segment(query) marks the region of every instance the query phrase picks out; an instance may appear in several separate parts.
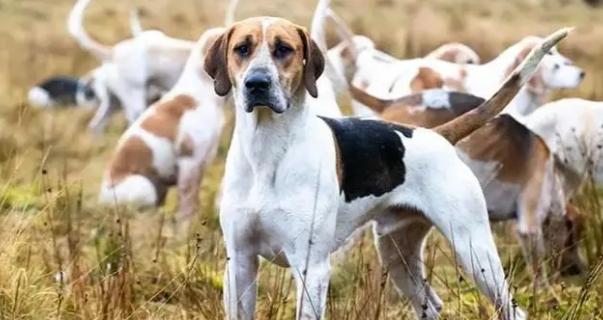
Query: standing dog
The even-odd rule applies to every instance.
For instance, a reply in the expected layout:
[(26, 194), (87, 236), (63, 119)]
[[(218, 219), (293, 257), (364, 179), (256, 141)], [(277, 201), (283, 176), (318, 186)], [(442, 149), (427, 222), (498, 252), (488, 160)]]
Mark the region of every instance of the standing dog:
[[(572, 259), (578, 256), (573, 232), (558, 228), (557, 224), (573, 225), (577, 223), (572, 215), (567, 215), (565, 211), (567, 199), (563, 195), (559, 180), (555, 175), (553, 154), (543, 138), (509, 115), (502, 115), (492, 120), (456, 145), (458, 154), (472, 170), (480, 182), (486, 198), (490, 220), (497, 221), (517, 220), (517, 230), (526, 257), (534, 271), (536, 279), (546, 283), (542, 260), (546, 245), (557, 250), (563, 246), (561, 272), (574, 272), (583, 269), (580, 259)], [(384, 120), (393, 122), (410, 124), (430, 128), (443, 124), (477, 107), (481, 98), (466, 94), (436, 90), (428, 90), (398, 99), (386, 100), (373, 96), (351, 85), (351, 93), (353, 98), (379, 113)], [(546, 225), (555, 227), (559, 230), (545, 241), (543, 229)], [(567, 110), (576, 110), (572, 107)]]
[(206, 31), (193, 49), (183, 72), (175, 86), (161, 100), (150, 107), (121, 137), (113, 157), (110, 162), (102, 184), (99, 198), (100, 202), (109, 204), (122, 203), (145, 207), (158, 205), (162, 203), (168, 187), (177, 185), (179, 192), (179, 221), (187, 221), (198, 211), (198, 194), (204, 169), (214, 159), (223, 125), (223, 107), (226, 100), (213, 92), (213, 82), (203, 69), (203, 63), (209, 44), (219, 36), (223, 30), (217, 28)]
[(567, 33), (562, 32), (545, 42), (509, 80), (499, 93), (479, 108), (434, 130), (407, 128), (373, 120), (320, 118), (312, 114), (307, 96), (318, 97), (316, 82), (325, 67), (322, 53), (303, 28), (279, 18), (261, 17), (244, 20), (227, 29), (211, 47), (205, 62), (206, 71), (214, 80), (216, 94), (226, 95), (232, 90), (236, 108), (234, 136), (227, 158), (220, 218), (226, 244), (228, 269), (225, 274), (225, 308), (230, 319), (250, 319), (254, 317), (259, 256), (292, 268), (297, 287), (297, 317), (304, 319), (321, 318), (324, 314), (330, 270), (329, 255), (344, 243), (353, 231), (371, 221), (375, 221), (381, 259), (389, 270), (396, 287), (410, 298), (417, 314), (430, 319), (437, 319), (442, 302), (424, 279), (422, 256), (423, 239), (434, 224), (453, 245), (460, 263), (500, 311), (504, 319), (523, 318), (523, 312), (511, 306), (511, 297), (490, 231), (485, 202), (478, 181), (457, 156), (451, 144), (470, 133), (503, 108), (529, 76), (545, 53)]
[[(83, 18), (85, 10), (91, 0), (78, 0), (71, 11), (68, 21), (68, 29), (72, 36), (77, 40), (81, 47), (87, 50), (100, 60), (102, 65), (94, 71), (94, 80), (97, 86), (101, 86), (114, 95), (124, 109), (126, 117), (131, 125), (147, 107), (148, 88), (152, 85), (160, 88), (166, 92), (171, 89), (178, 79), (182, 71), (195, 42), (172, 38), (159, 31), (154, 30), (142, 31), (133, 38), (124, 40), (113, 46), (106, 46), (97, 42), (90, 37), (83, 26)], [(101, 104), (98, 109), (97, 114), (91, 123), (91, 127), (98, 130), (103, 124), (111, 108), (110, 100), (101, 100)]]

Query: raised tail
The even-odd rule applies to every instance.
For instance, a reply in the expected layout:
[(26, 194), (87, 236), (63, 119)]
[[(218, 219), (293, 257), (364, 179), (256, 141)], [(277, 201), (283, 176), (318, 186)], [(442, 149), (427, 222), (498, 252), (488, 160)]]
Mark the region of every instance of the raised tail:
[(346, 42), (352, 55), (353, 60), (355, 61), (358, 54), (358, 50), (353, 39), (354, 35), (355, 35), (343, 20), (342, 18), (337, 15), (334, 11), (327, 7), (326, 12), (327, 16), (333, 21), (336, 27), (335, 29), (341, 40)]
[(327, 44), (326, 37), (325, 22), (328, 8), (330, 4), (330, 0), (319, 0), (315, 11), (313, 17), (311, 25), (311, 37), (316, 43), (321, 50), (326, 53), (328, 49)]
[(68, 19), (68, 32), (74, 37), (81, 47), (88, 51), (102, 61), (109, 61), (112, 57), (112, 49), (110, 46), (106, 46), (92, 39), (86, 31), (83, 25), (84, 12), (91, 0), (78, 0), (75, 4), (70, 13)]
[(140, 11), (138, 7), (136, 7), (130, 10), (129, 18), (130, 28), (130, 29), (133, 36), (136, 37), (140, 35), (144, 30), (141, 23), (140, 18)]
[(489, 120), (497, 115), (515, 96), (524, 84), (531, 78), (543, 57), (561, 40), (567, 36), (571, 29), (564, 28), (548, 36), (539, 46), (535, 47), (519, 66), (515, 68), (496, 93), (489, 99), (476, 108), (452, 120), (433, 129), (453, 144), (454, 144), (482, 126)]
[(229, 26), (233, 24), (235, 22), (236, 10), (238, 6), (239, 2), (239, 0), (230, 0), (226, 9), (224, 22), (224, 26), (228, 27)]

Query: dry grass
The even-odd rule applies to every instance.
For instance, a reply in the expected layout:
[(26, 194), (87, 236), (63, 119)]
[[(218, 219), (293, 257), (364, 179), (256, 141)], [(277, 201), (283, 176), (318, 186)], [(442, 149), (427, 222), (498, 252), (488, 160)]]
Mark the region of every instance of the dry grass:
[[(0, 228), (0, 319), (190, 319), (216, 319), (222, 317), (221, 294), (224, 251), (213, 202), (223, 169), (222, 163), (227, 149), (228, 133), (224, 139), (217, 160), (202, 185), (203, 208), (188, 236), (174, 236), (171, 219), (175, 208), (173, 193), (164, 208), (150, 212), (98, 207), (95, 203), (96, 192), (107, 159), (124, 125), (124, 120), (116, 116), (106, 136), (94, 138), (85, 129), (91, 114), (84, 110), (62, 110), (50, 112), (33, 109), (23, 103), (26, 90), (33, 83), (46, 76), (58, 74), (82, 74), (95, 65), (96, 61), (76, 47), (65, 31), (65, 18), (72, 0), (0, 0)], [(497, 52), (523, 35), (545, 33), (563, 25), (574, 25), (578, 29), (562, 46), (562, 50), (588, 71), (586, 82), (579, 90), (559, 93), (597, 99), (603, 99), (603, 63), (598, 58), (603, 56), (603, 22), (597, 21), (603, 11), (588, 9), (576, 1), (533, 1), (514, 0), (489, 3), (478, 0), (443, 1), (395, 0), (336, 0), (333, 7), (358, 31), (375, 39), (380, 47), (399, 56), (410, 56), (424, 53), (441, 43), (450, 40), (462, 41), (477, 49), (484, 59), (493, 57)], [(509, 226), (496, 226), (499, 249), (520, 304), (527, 307), (535, 319), (602, 319), (603, 281), (602, 277), (603, 219), (598, 193), (591, 186), (578, 203), (588, 212), (589, 220), (583, 241), (584, 253), (592, 267), (588, 276), (570, 279), (554, 279), (552, 290), (536, 294)], [(370, 237), (366, 234), (353, 251), (335, 267), (329, 292), (328, 315), (330, 319), (413, 319), (410, 305), (398, 298), (377, 261)], [(488, 319), (494, 312), (471, 284), (459, 275), (448, 246), (442, 238), (433, 234), (427, 247), (428, 278), (445, 301), (444, 319)], [(207, 0), (136, 0), (143, 9), (143, 23), (148, 27), (156, 27), (172, 35), (194, 40), (205, 27), (220, 24), (224, 3)], [(258, 306), (259, 319), (291, 319), (295, 305), (292, 280), (287, 271), (263, 263)], [(128, 35), (127, 20), (128, 2), (109, 0), (94, 2), (87, 18), (89, 30), (104, 42), (114, 42)], [(243, 1), (238, 16), (263, 15), (281, 15), (303, 24), (309, 20), (314, 0)]]

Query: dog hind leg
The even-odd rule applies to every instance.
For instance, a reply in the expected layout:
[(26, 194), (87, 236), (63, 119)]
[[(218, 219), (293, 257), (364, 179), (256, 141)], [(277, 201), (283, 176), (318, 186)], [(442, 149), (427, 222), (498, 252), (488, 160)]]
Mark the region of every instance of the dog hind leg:
[[(425, 272), (423, 256), (423, 249), (425, 239), (431, 229), (431, 224), (425, 221), (412, 221), (405, 224), (400, 228), (390, 233), (380, 235), (379, 231), (380, 227), (378, 223), (375, 227), (375, 233), (376, 243), (382, 265), (389, 272), (391, 279), (399, 293), (406, 296), (410, 301), (419, 319), (437, 319), (442, 307), (442, 301), (432, 289), (425, 278)], [(395, 214), (404, 214), (397, 211)]]

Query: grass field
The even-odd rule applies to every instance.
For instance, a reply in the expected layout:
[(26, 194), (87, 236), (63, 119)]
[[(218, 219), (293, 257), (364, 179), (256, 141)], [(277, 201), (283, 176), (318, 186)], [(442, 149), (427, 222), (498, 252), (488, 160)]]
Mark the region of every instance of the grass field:
[[(202, 194), (203, 207), (188, 235), (176, 234), (171, 226), (176, 197), (171, 193), (164, 208), (147, 212), (101, 207), (96, 204), (96, 194), (104, 168), (125, 123), (120, 114), (115, 116), (106, 135), (95, 137), (86, 128), (92, 112), (84, 110), (38, 110), (27, 105), (24, 98), (30, 85), (47, 76), (59, 74), (82, 75), (97, 64), (92, 57), (79, 49), (66, 32), (65, 19), (73, 0), (0, 0), (0, 319), (218, 319), (223, 317), (221, 301), (222, 275), (225, 258), (214, 202), (222, 173), (230, 132), (225, 133), (218, 158), (203, 182)], [(474, 47), (485, 61), (524, 35), (547, 33), (562, 26), (576, 26), (576, 30), (561, 46), (560, 50), (588, 72), (581, 89), (555, 93), (554, 97), (573, 96), (603, 100), (603, 9), (590, 9), (577, 0), (556, 1), (516, 0), (489, 2), (478, 0), (334, 0), (334, 7), (355, 30), (376, 40), (378, 47), (400, 57), (420, 55), (447, 41), (460, 41)], [(581, 248), (590, 265), (589, 273), (579, 277), (561, 278), (554, 274), (550, 290), (536, 289), (524, 264), (510, 225), (496, 225), (497, 244), (519, 304), (529, 310), (533, 319), (603, 319), (603, 217), (596, 190), (591, 188), (577, 203), (589, 214)], [(329, 319), (413, 319), (412, 307), (398, 297), (378, 263), (370, 235), (365, 235), (347, 255), (337, 259), (331, 283), (327, 314)], [(106, 43), (113, 43), (128, 36), (127, 14), (131, 5), (142, 7), (142, 21), (146, 28), (158, 28), (173, 36), (196, 40), (205, 27), (220, 25), (226, 1), (196, 0), (96, 0), (87, 14), (87, 27), (95, 37)], [(428, 277), (445, 303), (443, 319), (488, 319), (493, 317), (491, 306), (459, 272), (446, 242), (434, 232), (427, 247)], [(287, 270), (262, 264), (257, 319), (289, 319), (293, 317), (295, 302), (292, 280)], [(307, 26), (315, 4), (313, 0), (241, 0), (238, 17), (257, 15), (280, 15)]]

